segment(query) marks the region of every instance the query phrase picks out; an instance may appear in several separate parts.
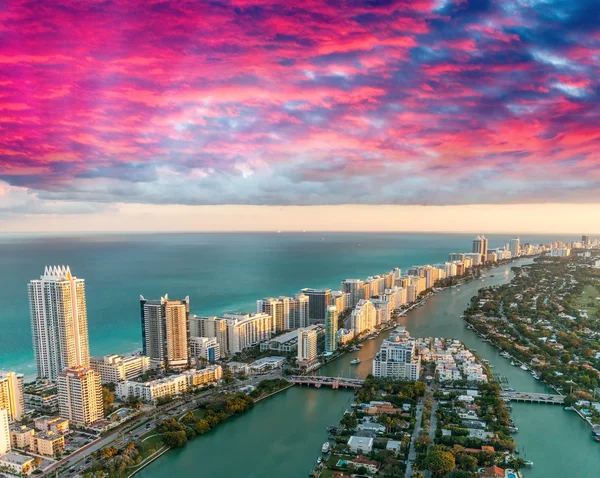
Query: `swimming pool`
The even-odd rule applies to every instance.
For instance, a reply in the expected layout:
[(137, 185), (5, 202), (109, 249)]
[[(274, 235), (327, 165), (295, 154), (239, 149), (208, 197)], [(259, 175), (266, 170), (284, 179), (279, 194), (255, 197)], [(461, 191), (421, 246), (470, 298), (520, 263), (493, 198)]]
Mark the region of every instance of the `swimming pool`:
[(518, 478), (516, 474), (512, 472), (508, 472), (506, 476), (506, 478)]

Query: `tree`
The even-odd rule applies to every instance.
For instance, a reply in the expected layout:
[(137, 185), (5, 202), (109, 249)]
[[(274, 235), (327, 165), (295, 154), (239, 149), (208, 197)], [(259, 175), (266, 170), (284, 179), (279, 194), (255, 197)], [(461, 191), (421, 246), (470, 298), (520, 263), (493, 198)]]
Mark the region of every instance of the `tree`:
[(164, 433), (163, 438), (163, 443), (167, 446), (172, 448), (176, 448), (183, 447), (187, 442), (187, 437), (185, 431), (173, 431)]
[(367, 473), (367, 469), (365, 468), (367, 467), (361, 466), (356, 470), (357, 474), (362, 475), (366, 475)]
[(115, 400), (115, 396), (114, 395), (106, 386), (102, 386), (102, 395), (104, 411), (105, 416), (109, 415), (112, 411), (112, 407), (111, 407)]
[(450, 472), (454, 469), (456, 465), (454, 456), (449, 452), (433, 449), (426, 457), (424, 463), (425, 467), (430, 470), (435, 477), (441, 477)]
[(235, 383), (235, 379), (231, 370), (228, 368), (223, 372), (222, 379), (224, 384), (229, 385)]

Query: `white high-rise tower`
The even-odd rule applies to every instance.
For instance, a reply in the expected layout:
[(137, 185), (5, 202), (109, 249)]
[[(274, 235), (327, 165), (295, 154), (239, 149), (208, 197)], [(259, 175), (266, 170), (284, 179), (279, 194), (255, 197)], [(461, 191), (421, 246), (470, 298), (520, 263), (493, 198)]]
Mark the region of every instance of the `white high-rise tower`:
[(65, 368), (79, 366), (89, 367), (89, 353), (88, 330), (84, 280), (72, 276), (69, 266), (53, 266), (45, 268), (44, 275), (38, 280), (31, 280), (28, 286), (30, 311), (34, 351), (37, 367), (38, 377), (55, 380)]

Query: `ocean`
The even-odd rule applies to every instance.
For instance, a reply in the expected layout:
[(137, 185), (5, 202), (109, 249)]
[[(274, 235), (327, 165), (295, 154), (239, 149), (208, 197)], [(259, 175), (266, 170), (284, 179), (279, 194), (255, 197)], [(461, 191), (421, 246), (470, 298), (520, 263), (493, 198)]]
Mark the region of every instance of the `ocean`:
[[(29, 377), (35, 376), (27, 293), (27, 282), (43, 274), (45, 265), (69, 265), (74, 275), (85, 279), (91, 354), (125, 353), (141, 348), (141, 333), (139, 315), (139, 295), (154, 299), (166, 294), (173, 298), (190, 297), (192, 314), (217, 315), (230, 311), (255, 311), (255, 301), (266, 296), (292, 295), (304, 287), (339, 289), (343, 278), (363, 278), (398, 267), (404, 270), (411, 266), (446, 261), (448, 252), (470, 252), (474, 234), (324, 233), (178, 233), (129, 234), (72, 234), (56, 235), (0, 234), (0, 370), (15, 370)], [(521, 242), (545, 243), (551, 240), (573, 240), (577, 237), (523, 236)], [(490, 248), (502, 246), (513, 236), (505, 235), (489, 235)]]

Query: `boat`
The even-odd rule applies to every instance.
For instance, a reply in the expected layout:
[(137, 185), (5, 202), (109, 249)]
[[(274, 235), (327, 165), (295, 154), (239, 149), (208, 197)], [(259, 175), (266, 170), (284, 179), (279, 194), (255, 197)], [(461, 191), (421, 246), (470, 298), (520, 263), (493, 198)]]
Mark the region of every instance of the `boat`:
[(524, 464), (525, 466), (529, 466), (532, 467), (533, 465), (533, 461), (528, 460), (524, 460)]
[(518, 365), (513, 361), (512, 360), (510, 364), (514, 366)]
[(508, 352), (504, 351), (500, 353), (501, 356), (505, 358), (509, 358), (510, 356), (510, 354)]
[(520, 367), (521, 369), (525, 371), (529, 370), (527, 366), (524, 364), (523, 363)]
[(518, 427), (514, 426), (510, 426), (508, 427), (510, 432), (513, 433), (517, 433), (519, 431)]
[(515, 389), (511, 387), (507, 387), (505, 390), (509, 392), (515, 392)]
[(538, 380), (541, 378), (535, 373), (532, 374), (532, 375), (534, 379)]
[(325, 442), (322, 447), (322, 453), (326, 454), (327, 453), (330, 451), (331, 447), (329, 442)]
[(321, 465), (320, 464), (322, 463), (322, 459), (323, 458), (319, 457), (317, 459), (317, 464)]
[(361, 360), (358, 358), (354, 358), (350, 363), (350, 364), (355, 365), (361, 363)]
[(574, 410), (573, 407), (569, 406), (565, 407), (564, 406), (564, 410), (570, 411)]

